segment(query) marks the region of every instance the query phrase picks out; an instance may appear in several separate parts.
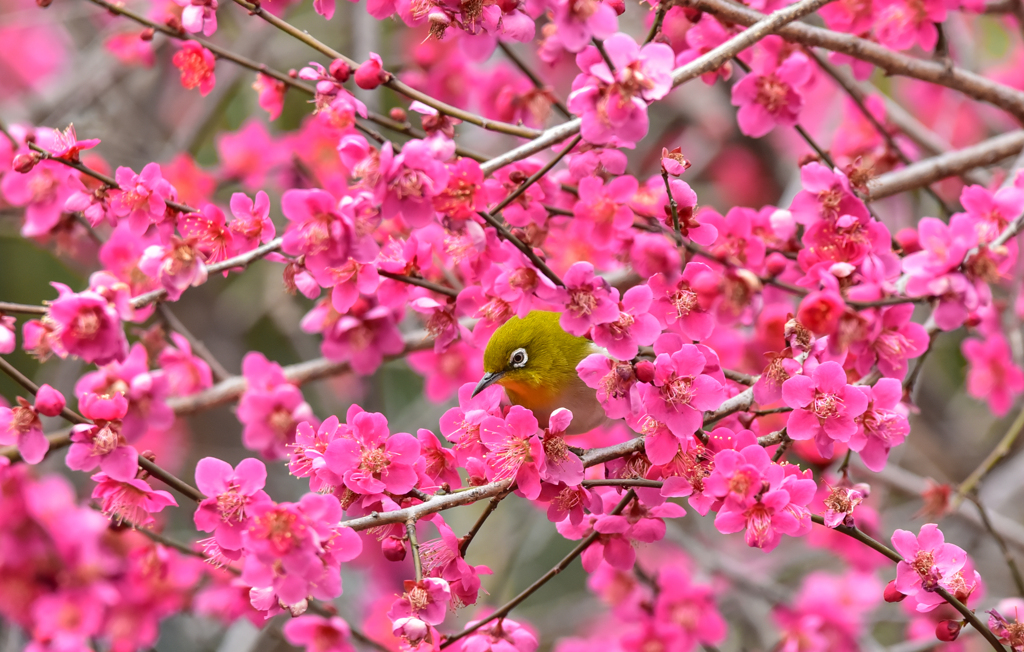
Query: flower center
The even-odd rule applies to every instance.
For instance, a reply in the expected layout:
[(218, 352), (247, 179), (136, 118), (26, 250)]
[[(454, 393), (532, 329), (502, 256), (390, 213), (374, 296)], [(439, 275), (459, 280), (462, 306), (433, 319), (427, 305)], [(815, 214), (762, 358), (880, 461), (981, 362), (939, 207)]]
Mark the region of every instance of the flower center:
[(382, 448), (373, 448), (364, 450), (361, 457), (361, 467), (373, 474), (378, 474), (384, 470), (388, 464), (388, 460), (386, 454)]
[(272, 429), (279, 433), (284, 434), (288, 433), (294, 425), (294, 421), (291, 412), (282, 406), (278, 406), (271, 414), (267, 420)]
[(790, 90), (789, 86), (780, 80), (774, 73), (770, 75), (759, 77), (757, 81), (757, 93), (756, 102), (762, 105), (770, 113), (775, 114), (781, 109), (788, 105), (788, 98)]
[(674, 375), (661, 389), (662, 396), (667, 403), (672, 406), (683, 404), (689, 404), (693, 397), (694, 393), (692, 386), (693, 377), (679, 377)]
[(187, 89), (191, 90), (201, 85), (210, 75), (211, 71), (201, 54), (197, 52), (183, 50), (178, 53), (182, 55), (180, 60), (181, 78), (182, 85)]
[(112, 452), (118, 447), (120, 438), (119, 433), (114, 430), (115, 429), (108, 425), (98, 428), (93, 434), (93, 455), (100, 456), (108, 454)]
[(675, 309), (677, 318), (680, 318), (688, 315), (696, 309), (698, 304), (696, 292), (687, 287), (678, 289), (670, 296), (670, 302)]
[(295, 514), (282, 510), (276, 510), (267, 513), (257, 519), (252, 527), (252, 532), (257, 538), (265, 540), (270, 544), (274, 553), (278, 556), (282, 556), (290, 552), (295, 545), (297, 537), (305, 526), (297, 522), (298, 518)]
[(413, 198), (420, 199), (425, 196), (425, 191), (432, 186), (429, 177), (421, 171), (407, 168), (402, 171), (398, 177), (389, 184), (389, 189), (393, 191), (398, 199)]
[(30, 407), (19, 406), (12, 409), (13, 416), (9, 428), (10, 431), (14, 431), (20, 433), (25, 433), (32, 429), (33, 425), (38, 421), (35, 410)]
[(418, 612), (426, 608), (430, 601), (428, 592), (423, 588), (419, 586), (415, 586), (408, 593), (408, 599), (413, 610)]
[(839, 408), (843, 403), (835, 394), (823, 393), (816, 390), (816, 395), (812, 403), (812, 410), (819, 419), (827, 419), (836, 416), (839, 412)]
[(555, 435), (550, 435), (545, 438), (543, 442), (545, 454), (550, 460), (557, 464), (567, 459), (569, 454), (568, 446), (562, 437)]
[(247, 497), (237, 492), (237, 486), (232, 485), (228, 492), (221, 494), (217, 497), (217, 504), (218, 512), (222, 520), (227, 523), (238, 523), (244, 521), (246, 517), (245, 508), (247, 501)]
[(88, 340), (94, 339), (100, 330), (102, 321), (99, 308), (90, 308), (77, 314), (74, 319), (71, 326), (72, 331), (78, 339)]
[(615, 340), (620, 340), (628, 336), (630, 327), (634, 324), (635, 318), (631, 315), (621, 311), (618, 320), (608, 325), (608, 330)]
[(570, 293), (570, 302), (568, 309), (577, 317), (586, 315), (590, 315), (597, 304), (597, 299), (591, 291), (587, 290), (572, 290)]

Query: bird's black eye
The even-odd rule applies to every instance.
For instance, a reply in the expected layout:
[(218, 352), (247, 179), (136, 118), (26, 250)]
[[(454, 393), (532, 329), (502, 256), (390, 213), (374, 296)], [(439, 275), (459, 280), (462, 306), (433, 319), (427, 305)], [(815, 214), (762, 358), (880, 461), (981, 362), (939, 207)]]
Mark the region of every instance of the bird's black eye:
[(528, 359), (528, 356), (524, 348), (519, 348), (512, 353), (509, 359), (511, 366), (515, 368), (519, 368), (524, 367)]

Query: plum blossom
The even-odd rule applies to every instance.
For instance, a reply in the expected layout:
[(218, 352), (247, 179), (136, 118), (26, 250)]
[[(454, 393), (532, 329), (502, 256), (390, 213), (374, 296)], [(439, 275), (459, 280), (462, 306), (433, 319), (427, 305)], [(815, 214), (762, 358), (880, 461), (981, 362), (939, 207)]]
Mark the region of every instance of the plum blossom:
[(531, 500), (537, 498), (540, 492), (541, 471), (545, 468), (546, 462), (545, 446), (540, 436), (539, 424), (532, 412), (520, 406), (512, 406), (505, 418), (487, 417), (481, 423), (479, 432), (481, 441), (488, 451), (485, 459), (488, 465), (489, 479), (493, 481), (512, 480), (516, 482), (518, 491)]
[[(537, 637), (523, 626), (518, 623), (507, 618), (501, 618), (483, 626), (459, 641), (456, 648), (453, 652), (535, 652), (538, 646)], [(475, 623), (471, 621), (466, 625), (472, 627)]]
[(859, 427), (848, 443), (850, 449), (859, 453), (866, 467), (878, 473), (884, 468), (890, 450), (903, 442), (910, 430), (910, 425), (906, 417), (899, 408), (903, 393), (902, 383), (894, 378), (882, 378), (871, 387), (862, 387), (858, 388), (868, 397), (867, 409), (855, 419)]
[(258, 451), (267, 459), (283, 459), (287, 454), (287, 446), (293, 442), (297, 425), (305, 421), (315, 422), (311, 407), (304, 400), (300, 389), (287, 381), (280, 366), (267, 360), (265, 356), (257, 352), (249, 352), (242, 361), (242, 374), (246, 381), (246, 389), (239, 402), (237, 410), (238, 419), (244, 426), (242, 435), (243, 443), (248, 449)]
[(555, 295), (556, 299), (567, 306), (560, 319), (560, 324), (565, 331), (573, 335), (582, 336), (594, 325), (611, 323), (619, 318), (620, 312), (617, 305), (618, 293), (610, 287), (606, 280), (595, 275), (593, 264), (581, 261), (572, 265), (562, 278), (566, 289), (558, 289)]
[(896, 590), (905, 595), (916, 598), (918, 611), (929, 611), (944, 603), (943, 598), (933, 591), (940, 587), (950, 589), (952, 583), (968, 561), (967, 554), (959, 547), (945, 542), (944, 537), (936, 524), (929, 523), (922, 526), (919, 535), (900, 529), (894, 532), (892, 538), (893, 547), (904, 558), (897, 566)]
[(594, 326), (592, 333), (596, 345), (604, 347), (615, 359), (626, 360), (634, 358), (639, 351), (639, 346), (650, 346), (660, 334), (658, 319), (648, 312), (654, 295), (648, 285), (638, 285), (626, 291), (620, 303), (620, 313), (617, 320), (607, 323)]
[(879, 42), (889, 48), (896, 50), (908, 50), (916, 44), (926, 51), (934, 50), (938, 40), (938, 30), (936, 25), (945, 22), (947, 15), (947, 4), (939, 0), (927, 0), (912, 3), (905, 0), (876, 0), (875, 7), (874, 33)]
[(129, 524), (133, 527), (145, 527), (154, 523), (153, 514), (158, 513), (168, 506), (177, 506), (177, 502), (169, 492), (162, 490), (153, 490), (145, 480), (139, 479), (117, 480), (101, 472), (90, 477), (96, 484), (91, 497), (99, 502), (102, 513), (119, 523)]
[(422, 621), (430, 625), (438, 625), (443, 622), (451, 597), (451, 591), (448, 583), (444, 579), (429, 577), (419, 581), (408, 580), (404, 581), (404, 594), (394, 602), (388, 613), (388, 618), (397, 626), (401, 620), (412, 618)]
[(183, 8), (181, 20), (182, 26), (190, 33), (201, 33), (205, 36), (210, 36), (216, 32), (217, 28), (216, 11), (218, 7), (218, 0), (175, 0), (175, 3)]
[(834, 442), (848, 442), (857, 431), (855, 419), (867, 409), (868, 399), (858, 388), (848, 384), (845, 372), (838, 363), (829, 361), (818, 365), (809, 376), (803, 375), (793, 376), (782, 385), (782, 400), (792, 409), (787, 424), (788, 435), (795, 441), (814, 440), (821, 455), (827, 458), (832, 456)]
[(674, 354), (659, 353), (655, 361), (655, 376), (652, 385), (644, 384), (641, 389), (643, 404), (650, 416), (667, 426), (675, 436), (685, 437), (693, 434), (702, 425), (703, 411), (717, 409), (725, 398), (722, 385), (704, 371), (708, 361), (697, 347), (691, 344), (683, 344)]
[(177, 301), (186, 288), (201, 285), (207, 281), (206, 257), (189, 240), (185, 240), (173, 235), (170, 242), (165, 246), (155, 245), (146, 248), (139, 262), (139, 270), (159, 282), (167, 292), (168, 300)]
[(271, 500), (263, 490), (266, 480), (266, 469), (263, 463), (253, 458), (245, 458), (234, 469), (227, 463), (216, 458), (207, 457), (200, 460), (196, 467), (196, 483), (198, 488), (207, 498), (200, 502), (194, 516), (195, 525), (200, 531), (213, 532), (217, 544), (221, 550), (233, 551), (241, 549), (243, 532), (250, 522), (249, 512), (252, 504)]
[(11, 316), (0, 314), (0, 354), (8, 354), (14, 351), (16, 347), (15, 324), (15, 318)]
[(212, 52), (195, 41), (187, 40), (182, 42), (181, 48), (172, 56), (172, 63), (180, 70), (182, 87), (190, 90), (198, 87), (202, 96), (208, 95), (213, 89), (215, 85), (215, 58)]
[(913, 303), (887, 307), (882, 310), (881, 318), (875, 322), (872, 336), (854, 343), (850, 349), (857, 355), (856, 370), (865, 375), (876, 361), (879, 371), (886, 377), (901, 379), (905, 376), (908, 366), (907, 361), (920, 356), (927, 350), (929, 342), (928, 334), (923, 326), (910, 321), (914, 310)]
[(56, 336), (63, 350), (88, 362), (100, 364), (123, 360), (128, 355), (128, 342), (121, 324), (121, 316), (116, 306), (99, 294), (90, 290), (76, 293), (61, 283), (52, 283), (59, 293), (59, 297), (51, 302), (48, 317), (56, 327)]
[(283, 625), (282, 630), (284, 637), (291, 645), (304, 646), (309, 652), (356, 652), (351, 642), (351, 631), (348, 625), (344, 620), (337, 616), (326, 617), (306, 614), (290, 620)]
[(420, 455), (420, 445), (418, 439), (407, 433), (390, 434), (387, 420), (382, 414), (366, 412), (354, 404), (349, 408), (346, 418), (347, 428), (328, 445), (324, 458), (327, 468), (342, 480), (348, 489), (359, 494), (376, 494), (386, 491), (396, 495), (405, 494), (416, 485), (417, 478), (413, 467)]
[[(54, 416), (60, 413), (64, 406), (64, 397), (47, 385), (42, 385), (37, 394), (35, 407), (22, 397), (17, 397), (17, 404), (14, 408), (0, 407), (0, 445), (16, 445), (23, 460), (29, 464), (36, 464), (43, 460), (50, 445), (43, 431), (39, 415)], [(43, 396), (42, 403), (39, 396)], [(59, 396), (59, 401), (54, 400)]]
[(1024, 391), (1024, 372), (1013, 362), (1014, 358), (1006, 340), (1001, 333), (994, 333), (983, 340), (970, 338), (963, 341), (961, 349), (968, 362), (967, 391), (973, 397), (986, 400), (993, 412), (998, 416), (1004, 416), (1012, 406), (1015, 397)]
[(558, 37), (563, 47), (570, 52), (578, 52), (588, 45), (592, 38), (604, 40), (612, 36), (618, 28), (616, 13), (610, 4), (599, 0), (560, 0), (554, 4), (554, 23), (557, 28)]
[(617, 33), (604, 40), (604, 48), (614, 68), (614, 75), (596, 47), (588, 46), (577, 55), (576, 60), (582, 73), (575, 78), (567, 107), (582, 119), (581, 134), (586, 141), (595, 144), (605, 144), (615, 141), (629, 145), (643, 138), (648, 130), (647, 105), (662, 98), (671, 90), (671, 72), (675, 56), (668, 44), (650, 43), (641, 48), (629, 35)]
[(81, 151), (93, 148), (100, 143), (100, 139), (94, 139), (78, 140), (74, 124), (70, 124), (64, 131), (55, 130), (53, 133), (53, 143), (46, 149), (54, 156), (72, 162), (80, 162), (80, 155)]
[[(746, 529), (745, 539), (748, 545), (768, 552), (775, 548), (781, 540), (781, 535), (800, 536), (810, 530), (810, 514), (805, 506), (813, 499), (816, 488), (808, 470), (802, 475), (796, 468), (791, 475), (789, 468), (771, 466), (772, 481), (758, 493), (754, 500), (742, 502), (727, 499), (715, 520), (715, 526), (721, 532), (727, 534)], [(781, 474), (775, 469), (784, 470)]]
[(628, 204), (638, 189), (638, 182), (634, 176), (618, 176), (605, 185), (599, 177), (589, 176), (580, 180), (578, 184), (579, 200), (573, 205), (573, 212), (576, 218), (574, 225), (580, 237), (585, 238), (601, 249), (612, 249), (620, 238), (629, 233), (633, 225), (634, 215)]
[(697, 289), (699, 280), (703, 276), (713, 274), (709, 266), (699, 262), (691, 262), (686, 265), (681, 276), (671, 276), (660, 273), (651, 277), (648, 283), (654, 295), (651, 312), (659, 321), (662, 327), (684, 336), (690, 340), (700, 341), (706, 339), (714, 329), (714, 317), (708, 312)]
[(755, 49), (750, 64), (751, 71), (732, 87), (732, 104), (738, 107), (737, 118), (741, 132), (755, 138), (763, 137), (777, 126), (793, 126), (798, 122), (804, 101), (801, 91), (811, 78), (813, 69), (807, 55), (798, 50), (784, 57), (784, 43), (780, 36), (769, 36), (762, 40)]
[(119, 218), (126, 218), (133, 234), (137, 236), (143, 235), (152, 224), (161, 222), (166, 211), (166, 200), (173, 198), (174, 190), (168, 181), (163, 178), (160, 166), (155, 163), (148, 163), (138, 175), (126, 167), (118, 167), (115, 177), (119, 187), (110, 191), (110, 208), (112, 213)]
[(588, 387), (596, 390), (596, 396), (609, 418), (615, 419), (624, 418), (638, 414), (641, 409), (640, 391), (633, 366), (629, 363), (612, 359), (602, 354), (590, 354), (578, 364), (576, 369), (580, 377)]
[(435, 217), (434, 198), (442, 194), (449, 181), (450, 173), (443, 160), (448, 157), (441, 155), (428, 141), (414, 140), (404, 144), (400, 153), (396, 155), (390, 143), (386, 143), (380, 152), (379, 165), (379, 179), (373, 189), (375, 200), (381, 204), (381, 214), (386, 219), (400, 215), (408, 225), (415, 228), (425, 226)]
[(79, 424), (72, 427), (71, 444), (66, 459), (67, 466), (74, 470), (89, 471), (99, 466), (104, 474), (114, 480), (125, 482), (134, 479), (138, 468), (138, 452), (128, 444), (121, 432), (122, 421), (128, 410), (128, 401), (121, 393), (106, 397), (86, 392), (79, 400), (79, 409), (83, 416), (92, 420), (92, 424)]

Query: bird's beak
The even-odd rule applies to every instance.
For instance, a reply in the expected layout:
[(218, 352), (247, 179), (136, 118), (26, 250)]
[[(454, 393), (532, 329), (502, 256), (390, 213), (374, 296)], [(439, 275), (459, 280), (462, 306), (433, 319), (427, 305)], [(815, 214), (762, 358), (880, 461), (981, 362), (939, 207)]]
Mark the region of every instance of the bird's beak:
[(498, 381), (504, 374), (500, 372), (491, 373), (489, 372), (484, 374), (474, 389), (471, 397), (474, 397), (485, 389)]

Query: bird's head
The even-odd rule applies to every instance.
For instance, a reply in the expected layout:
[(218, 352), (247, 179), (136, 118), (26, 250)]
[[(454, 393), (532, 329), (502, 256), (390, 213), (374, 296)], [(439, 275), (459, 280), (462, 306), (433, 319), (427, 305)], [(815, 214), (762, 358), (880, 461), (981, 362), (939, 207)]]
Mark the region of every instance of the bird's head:
[(506, 390), (513, 403), (526, 405), (547, 402), (560, 394), (577, 376), (576, 365), (593, 350), (589, 340), (566, 333), (559, 324), (560, 313), (533, 310), (524, 318), (513, 317), (494, 332), (488, 343), (484, 356), (484, 374), (474, 390), (474, 396), (492, 384), (501, 384)]

